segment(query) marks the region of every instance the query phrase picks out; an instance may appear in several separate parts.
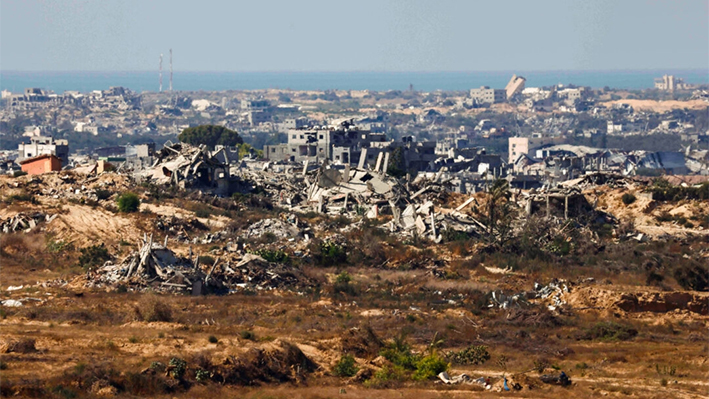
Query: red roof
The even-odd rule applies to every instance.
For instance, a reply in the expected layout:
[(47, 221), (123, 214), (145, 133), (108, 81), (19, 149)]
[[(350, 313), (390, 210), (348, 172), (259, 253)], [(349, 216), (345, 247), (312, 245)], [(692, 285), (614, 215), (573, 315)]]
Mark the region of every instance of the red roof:
[(28, 158), (19, 162), (20, 165), (22, 165), (40, 160), (55, 157), (53, 158), (59, 159), (59, 158), (52, 154), (43, 154), (32, 158)]

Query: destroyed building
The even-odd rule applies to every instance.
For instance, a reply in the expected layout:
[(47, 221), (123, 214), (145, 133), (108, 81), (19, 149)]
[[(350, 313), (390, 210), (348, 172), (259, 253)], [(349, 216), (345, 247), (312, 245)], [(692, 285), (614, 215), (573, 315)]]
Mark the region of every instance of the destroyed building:
[(63, 165), (67, 165), (69, 162), (69, 146), (67, 140), (56, 140), (51, 137), (31, 137), (29, 144), (25, 143), (21, 143), (18, 145), (19, 161), (30, 158), (36, 157), (42, 155), (53, 155), (60, 159)]
[(193, 187), (209, 191), (219, 195), (230, 195), (232, 179), (230, 174), (229, 165), (222, 162), (208, 151), (205, 146), (196, 147), (183, 143), (177, 143), (163, 148), (156, 156), (156, 160), (151, 167), (138, 172), (139, 176), (158, 184), (171, 184), (181, 188)]
[[(382, 142), (386, 139), (383, 133), (372, 133), (366, 130), (362, 130), (355, 126), (352, 120), (346, 120), (331, 126), (326, 126), (303, 129), (289, 129), (288, 134), (288, 143), (264, 146), (264, 157), (271, 161), (312, 162), (319, 163), (326, 159), (336, 163), (347, 164), (355, 163), (359, 160), (363, 148), (369, 148), (373, 142)], [(375, 159), (376, 154), (368, 154), (370, 162)]]

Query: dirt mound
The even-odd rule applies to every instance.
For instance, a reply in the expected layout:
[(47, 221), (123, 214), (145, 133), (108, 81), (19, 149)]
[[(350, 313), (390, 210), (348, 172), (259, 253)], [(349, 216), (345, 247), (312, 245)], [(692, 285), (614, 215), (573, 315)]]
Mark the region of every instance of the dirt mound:
[[(676, 203), (655, 201), (648, 195), (643, 194), (640, 186), (632, 185), (626, 188), (596, 187), (590, 190), (586, 190), (584, 194), (591, 203), (596, 202), (600, 210), (610, 213), (617, 219), (623, 221), (632, 221), (635, 230), (650, 236), (660, 236), (665, 234), (680, 235), (689, 233), (696, 234), (709, 234), (709, 230), (705, 229), (688, 227), (677, 223), (673, 220), (662, 221), (662, 216), (667, 215), (689, 219), (700, 218), (704, 215), (709, 214), (709, 203), (702, 201), (687, 200)], [(629, 193), (637, 199), (630, 204), (624, 204), (623, 195)]]
[(507, 315), (507, 321), (514, 325), (519, 326), (552, 327), (555, 327), (561, 325), (561, 321), (549, 311), (543, 307), (538, 309), (514, 309)]
[(703, 294), (688, 292), (623, 292), (593, 287), (578, 287), (572, 292), (565, 295), (563, 299), (574, 309), (616, 309), (628, 312), (647, 312), (664, 313), (676, 310), (685, 310), (702, 315), (709, 315), (708, 302), (709, 296)]
[(341, 340), (342, 352), (353, 355), (360, 358), (366, 358), (376, 356), (384, 344), (369, 326), (360, 328), (353, 328), (349, 330), (342, 336)]
[(47, 230), (55, 235), (55, 239), (74, 243), (79, 246), (94, 244), (100, 242), (119, 241), (126, 237), (136, 237), (141, 235), (132, 218), (121, 215), (115, 214), (100, 208), (93, 208), (88, 206), (70, 205), (65, 205), (65, 213), (59, 215), (52, 222), (47, 224)]
[(0, 343), (0, 353), (19, 353), (23, 354), (36, 352), (37, 350), (35, 346), (35, 339), (27, 338), (23, 338), (18, 340), (6, 340)]
[(645, 312), (666, 313), (677, 309), (686, 310), (703, 315), (709, 315), (709, 305), (707, 302), (707, 297), (685, 292), (671, 292), (667, 293), (656, 293), (626, 294), (622, 295), (620, 299), (613, 305), (627, 312)]
[(277, 341), (272, 347), (267, 349), (253, 348), (241, 357), (229, 356), (222, 365), (217, 367), (214, 374), (225, 383), (239, 385), (256, 385), (260, 383), (268, 383), (298, 381), (304, 378), (306, 374), (311, 373), (317, 369), (318, 365), (311, 360), (295, 345), (285, 341)]

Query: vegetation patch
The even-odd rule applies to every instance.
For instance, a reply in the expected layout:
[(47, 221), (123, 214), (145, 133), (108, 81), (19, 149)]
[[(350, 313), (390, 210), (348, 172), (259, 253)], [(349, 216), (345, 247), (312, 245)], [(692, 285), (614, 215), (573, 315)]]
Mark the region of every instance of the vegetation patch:
[(137, 194), (130, 192), (126, 192), (118, 196), (116, 201), (117, 203), (118, 210), (123, 213), (129, 213), (138, 212), (140, 204), (140, 200)]
[(600, 322), (586, 329), (579, 335), (579, 339), (588, 340), (623, 341), (629, 340), (638, 335), (638, 331), (631, 326), (624, 324), (613, 322)]

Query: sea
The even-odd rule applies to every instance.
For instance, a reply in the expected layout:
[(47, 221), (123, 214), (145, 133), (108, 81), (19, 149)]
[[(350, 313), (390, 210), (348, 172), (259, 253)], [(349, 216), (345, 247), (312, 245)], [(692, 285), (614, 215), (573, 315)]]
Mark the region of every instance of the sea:
[[(681, 70), (625, 70), (603, 71), (529, 71), (459, 72), (387, 72), (367, 71), (345, 72), (218, 72), (174, 71), (173, 89), (177, 91), (211, 91), (277, 89), (308, 90), (367, 90), (380, 91), (413, 89), (419, 91), (430, 92), (438, 90), (449, 91), (464, 91), (482, 86), (504, 88), (513, 74), (527, 78), (526, 87), (544, 87), (558, 84), (635, 90), (653, 88), (654, 79), (666, 74), (682, 78), (689, 84), (709, 84), (709, 70), (685, 69)], [(48, 72), (0, 71), (0, 89), (18, 93), (29, 87), (41, 88), (59, 93), (67, 91), (89, 92), (93, 90), (103, 90), (113, 86), (122, 86), (137, 92), (154, 92), (159, 90), (159, 71), (118, 72), (75, 71)], [(169, 72), (163, 71), (163, 91), (169, 88)]]

